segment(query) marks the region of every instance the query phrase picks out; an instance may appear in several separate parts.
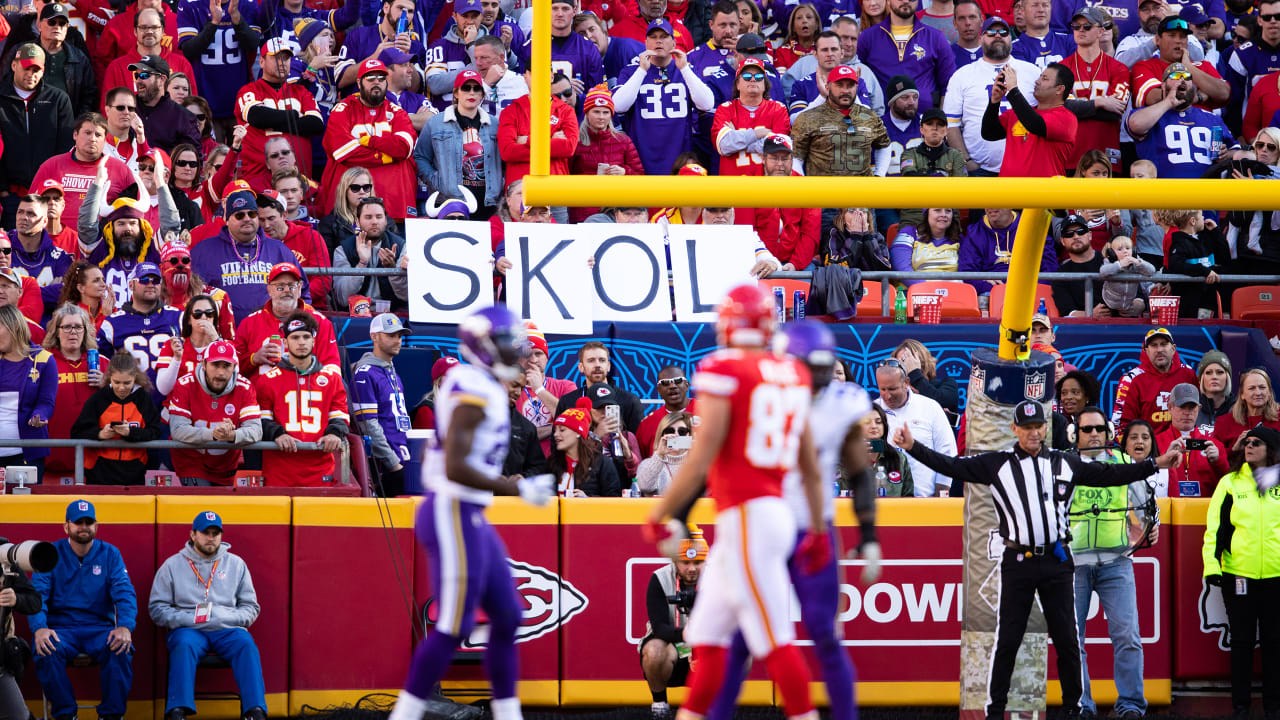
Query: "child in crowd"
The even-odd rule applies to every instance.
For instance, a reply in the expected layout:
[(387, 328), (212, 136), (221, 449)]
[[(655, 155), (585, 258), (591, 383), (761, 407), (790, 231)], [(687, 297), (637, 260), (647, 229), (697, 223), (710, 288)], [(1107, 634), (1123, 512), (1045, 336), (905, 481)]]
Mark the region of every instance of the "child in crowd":
[(1223, 236), (1215, 227), (1207, 229), (1203, 213), (1199, 210), (1171, 211), (1164, 217), (1174, 230), (1171, 235), (1168, 258), (1168, 273), (1206, 277), (1205, 283), (1173, 283), (1173, 292), (1180, 297), (1179, 318), (1211, 319), (1217, 309), (1217, 291), (1219, 260), (1227, 257)]
[[(1130, 274), (1139, 274), (1149, 278), (1155, 274), (1154, 265), (1134, 255), (1133, 240), (1126, 236), (1117, 236), (1110, 241), (1105, 250), (1105, 260), (1099, 271), (1103, 278), (1109, 278), (1121, 273)], [(1146, 305), (1139, 296), (1142, 283), (1130, 281), (1104, 280), (1102, 287), (1102, 298), (1105, 305), (1113, 312), (1122, 317), (1140, 317)]]
[[(1164, 266), (1164, 229), (1159, 226), (1153, 218), (1151, 209), (1131, 209), (1125, 211), (1132, 227), (1134, 249), (1137, 256), (1152, 265), (1158, 270)], [(1150, 160), (1138, 160), (1130, 166), (1130, 177), (1134, 179), (1154, 179), (1158, 176), (1156, 166)]]
[[(151, 396), (151, 387), (146, 373), (141, 370), (138, 361), (130, 352), (120, 351), (114, 354), (108, 366), (108, 383), (90, 396), (71, 431), (71, 438), (141, 442), (160, 439), (162, 418)], [(118, 485), (143, 485), (145, 478), (148, 451), (138, 448), (88, 449), (85, 455), (86, 476), (89, 484)]]

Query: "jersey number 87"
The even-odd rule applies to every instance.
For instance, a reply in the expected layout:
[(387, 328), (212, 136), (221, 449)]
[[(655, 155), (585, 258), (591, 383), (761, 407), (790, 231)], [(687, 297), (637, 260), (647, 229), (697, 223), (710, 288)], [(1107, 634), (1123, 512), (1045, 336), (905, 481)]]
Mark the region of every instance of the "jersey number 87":
[(810, 390), (803, 386), (792, 386), (786, 387), (770, 384), (760, 384), (751, 393), (749, 408), (749, 425), (746, 440), (745, 458), (755, 467), (768, 469), (775, 468), (790, 468), (795, 465), (804, 422), (800, 416), (808, 406)]

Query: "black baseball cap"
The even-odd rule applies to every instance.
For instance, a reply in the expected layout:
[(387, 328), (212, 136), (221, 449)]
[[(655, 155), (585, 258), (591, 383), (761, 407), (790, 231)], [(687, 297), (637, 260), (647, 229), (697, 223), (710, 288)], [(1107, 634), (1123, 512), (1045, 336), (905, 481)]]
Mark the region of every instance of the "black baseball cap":
[(143, 56), (140, 60), (129, 65), (128, 68), (131, 72), (150, 71), (168, 77), (170, 74), (170, 67), (166, 61), (159, 55), (152, 54), (152, 55)]
[(939, 108), (933, 107), (924, 112), (921, 119), (921, 125), (925, 124), (932, 121), (937, 121), (946, 125), (948, 120), (945, 112)]
[(1024, 400), (1015, 406), (1013, 423), (1018, 426), (1024, 426), (1036, 424), (1043, 424), (1048, 423), (1043, 405), (1038, 402), (1030, 400)]
[(609, 405), (621, 405), (615, 390), (607, 384), (603, 383), (596, 383), (587, 388), (586, 395), (591, 401), (594, 409), (601, 409)]
[(40, 11), (39, 20), (47, 20), (54, 17), (61, 17), (69, 20), (69, 11), (66, 5), (59, 3), (49, 3)]

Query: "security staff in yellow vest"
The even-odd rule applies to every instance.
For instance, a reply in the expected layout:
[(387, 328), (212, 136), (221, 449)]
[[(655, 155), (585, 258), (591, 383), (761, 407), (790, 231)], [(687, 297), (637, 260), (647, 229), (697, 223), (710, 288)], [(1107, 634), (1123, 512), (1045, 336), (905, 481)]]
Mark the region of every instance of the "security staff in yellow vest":
[(669, 718), (673, 713), (667, 701), (666, 688), (684, 686), (690, 670), (690, 647), (684, 641), (684, 633), (696, 596), (699, 581), (707, 556), (708, 546), (699, 527), (689, 523), (689, 538), (681, 542), (677, 556), (671, 562), (655, 571), (651, 577), (646, 592), (646, 607), (648, 618), (645, 636), (639, 647), (642, 669), (652, 695), (651, 718)]
[(1243, 445), (1243, 456), (1235, 458), (1230, 472), (1219, 481), (1208, 508), (1203, 547), (1204, 575), (1207, 582), (1221, 586), (1230, 632), (1233, 717), (1247, 717), (1249, 711), (1255, 637), (1261, 636), (1263, 703), (1267, 718), (1280, 715), (1280, 615), (1275, 611), (1280, 605), (1280, 484), (1280, 431), (1259, 425), (1247, 432)]
[[(1114, 676), (1118, 694), (1114, 713), (1121, 718), (1141, 718), (1148, 706), (1143, 693), (1143, 654), (1138, 621), (1133, 563), (1127, 552), (1131, 546), (1131, 533), (1140, 539), (1149, 524), (1142, 510), (1154, 493), (1147, 480), (1140, 480), (1125, 487), (1075, 487), (1069, 512), (1072, 538), (1071, 549), (1076, 561), (1074, 591), (1083, 680), (1080, 717), (1096, 717), (1097, 709), (1091, 694), (1087, 662), (1085, 626), (1093, 594), (1097, 593), (1101, 608), (1105, 615), (1114, 655)], [(1068, 438), (1083, 461), (1101, 463), (1132, 463), (1131, 459), (1121, 451), (1110, 447), (1114, 441), (1114, 428), (1102, 410), (1096, 407), (1087, 407), (1080, 411), (1067, 430)]]

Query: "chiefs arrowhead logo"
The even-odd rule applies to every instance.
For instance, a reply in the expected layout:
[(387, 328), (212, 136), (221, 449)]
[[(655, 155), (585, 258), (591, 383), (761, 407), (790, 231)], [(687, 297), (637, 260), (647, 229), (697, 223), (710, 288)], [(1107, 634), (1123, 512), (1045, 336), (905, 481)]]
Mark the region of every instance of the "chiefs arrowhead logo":
[[(509, 559), (508, 564), (523, 606), (521, 627), (517, 630), (516, 643), (528, 642), (555, 630), (586, 609), (589, 603), (588, 598), (568, 581), (546, 568)], [(478, 612), (475, 627), (461, 645), (462, 650), (481, 650), (487, 642), (489, 630), (488, 621), (482, 612)], [(423, 608), (425, 624), (434, 625), (439, 616), (433, 597)]]

